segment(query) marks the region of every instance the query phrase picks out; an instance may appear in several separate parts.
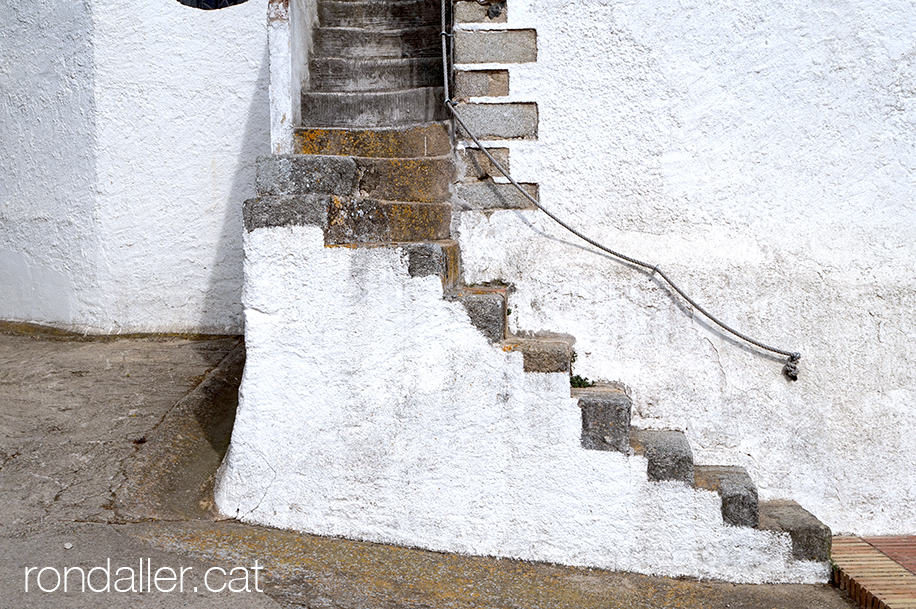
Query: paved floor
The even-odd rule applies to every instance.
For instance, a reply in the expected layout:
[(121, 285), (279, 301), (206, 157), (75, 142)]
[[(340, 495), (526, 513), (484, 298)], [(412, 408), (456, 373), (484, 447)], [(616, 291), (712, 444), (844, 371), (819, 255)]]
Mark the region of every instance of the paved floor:
[(845, 591), (864, 609), (916, 609), (916, 536), (897, 536), (893, 537), (835, 537), (833, 542), (834, 580), (841, 589)]
[[(238, 339), (139, 338), (114, 340), (75, 340), (60, 336), (0, 334), (0, 609), (105, 607), (342, 608), (616, 608), (847, 609), (852, 606), (838, 590), (827, 586), (753, 586), (653, 577), (439, 553), (304, 535), (219, 520), (208, 501), (213, 475), (226, 446), (235, 406), (234, 397), (242, 362)], [(64, 567), (109, 567), (113, 579), (131, 574), (119, 586), (139, 588), (134, 577), (146, 559), (153, 568), (189, 569), (183, 592), (73, 592), (80, 584), (80, 570), (69, 571), (71, 591), (41, 592), (36, 585), (52, 588)], [(258, 572), (260, 592), (207, 592), (203, 575), (217, 566), (207, 582), (214, 590), (230, 584), (254, 586), (253, 575)], [(105, 568), (89, 579), (98, 588), (104, 584)], [(52, 567), (39, 576), (35, 568)]]

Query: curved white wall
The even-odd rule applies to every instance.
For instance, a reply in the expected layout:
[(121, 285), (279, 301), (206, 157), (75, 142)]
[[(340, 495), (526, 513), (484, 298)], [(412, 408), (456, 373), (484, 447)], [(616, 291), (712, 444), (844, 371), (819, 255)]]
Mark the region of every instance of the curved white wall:
[(4, 179), (0, 217), (0, 280), (9, 298), (0, 299), (0, 318), (39, 322), (94, 332), (142, 332), (165, 331), (232, 332), (241, 331), (241, 203), (253, 194), (254, 159), (270, 150), (266, 0), (255, 0), (217, 11), (202, 11), (168, 0), (139, 3), (93, 0), (81, 4), (43, 2), (12, 5), (3, 12), (4, 42), (2, 64), (15, 71), (0, 74), (15, 103), (4, 105), (4, 123), (13, 126), (2, 138), (3, 167), (13, 167), (12, 179)]
[(747, 465), (764, 498), (792, 496), (838, 532), (916, 533), (916, 348), (912, 339), (916, 322), (916, 128), (916, 8), (909, 0), (791, 3), (704, 0), (688, 5), (677, 3), (530, 0), (510, 3), (509, 25), (538, 28), (539, 62), (512, 68), (511, 99), (540, 103), (539, 142), (512, 144), (512, 166), (519, 180), (540, 182), (542, 202), (603, 242), (659, 264), (711, 310), (753, 335), (804, 353), (800, 381), (791, 384), (780, 375), (781, 363), (737, 347), (673, 304), (664, 290), (647, 276), (584, 249), (537, 212), (462, 213), (459, 230), (468, 281), (502, 279), (518, 286), (510, 304), (516, 330), (569, 332), (578, 338), (576, 372), (589, 377), (626, 382), (634, 390), (636, 419), (645, 425), (685, 427), (699, 462)]

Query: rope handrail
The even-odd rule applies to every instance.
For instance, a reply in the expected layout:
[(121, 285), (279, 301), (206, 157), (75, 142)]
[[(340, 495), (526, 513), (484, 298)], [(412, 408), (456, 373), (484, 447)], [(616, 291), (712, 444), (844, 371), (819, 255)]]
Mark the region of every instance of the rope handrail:
[(797, 380), (799, 372), (798, 365), (801, 358), (801, 353), (771, 346), (735, 329), (715, 316), (699, 304), (671, 279), (660, 267), (615, 250), (606, 246), (576, 229), (545, 207), (516, 181), (497, 159), (492, 155), (466, 123), (457, 108), (457, 103), (451, 99), (450, 86), (451, 67), (449, 62), (448, 41), (453, 36), (448, 31), (446, 4), (447, 0), (441, 0), (441, 39), (445, 105), (459, 125), (490, 162), (531, 204), (564, 229), (590, 245), (618, 259), (650, 271), (650, 276), (657, 275), (681, 297), (696, 310), (719, 327), (739, 339), (762, 350), (788, 357), (782, 371), (789, 380)]

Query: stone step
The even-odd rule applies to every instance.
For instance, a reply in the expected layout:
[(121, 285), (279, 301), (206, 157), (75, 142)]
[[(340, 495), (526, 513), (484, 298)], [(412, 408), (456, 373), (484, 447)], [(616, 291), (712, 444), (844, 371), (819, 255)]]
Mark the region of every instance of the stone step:
[(356, 191), (358, 180), (358, 168), (353, 158), (310, 155), (269, 155), (257, 159), (256, 168), (256, 187), (258, 195), (265, 196), (300, 195), (317, 193), (322, 194), (351, 195)]
[(299, 195), (313, 193), (320, 193), (388, 200), (430, 203), (447, 201), (450, 197), (450, 186), (454, 178), (454, 164), (451, 156), (392, 159), (387, 158), (310, 155), (272, 155), (258, 160), (256, 182), (259, 195)]
[(570, 374), (573, 357), (573, 348), (574, 338), (567, 336), (526, 338), (520, 337), (509, 337), (501, 343), (504, 351), (516, 351), (523, 353), (524, 363), (524, 371), (529, 372), (554, 373), (563, 373)]
[(423, 87), (396, 91), (374, 92), (322, 92), (302, 91), (302, 127), (349, 127), (356, 128), (405, 126), (436, 121), (445, 120), (448, 112), (443, 101), (443, 91), (441, 87)]
[(450, 188), (455, 176), (454, 162), (451, 156), (429, 157), (396, 159), (376, 158), (355, 158), (358, 170), (358, 191), (363, 196), (389, 200), (427, 202), (444, 202), (451, 198)]
[(320, 128), (300, 129), (295, 132), (295, 151), (300, 154), (393, 158), (410, 158), (449, 155), (452, 147), (449, 127), (447, 123), (438, 122), (414, 127), (386, 129), (326, 129)]
[(630, 434), (630, 441), (631, 447), (636, 454), (645, 456), (648, 461), (648, 476), (651, 481), (677, 480), (692, 484), (694, 480), (694, 466), (691, 448), (684, 432), (671, 430), (646, 430), (633, 428)]
[(454, 243), (449, 240), (451, 209), (446, 203), (432, 203), (376, 200), (351, 196), (343, 196), (320, 193), (310, 193), (295, 195), (264, 195), (244, 202), (243, 217), (246, 230), (286, 226), (316, 226), (323, 229), (325, 244), (330, 245), (384, 245), (432, 242), (440, 242), (431, 249), (411, 248), (414, 253), (410, 265), (416, 269), (416, 276), (423, 276), (419, 269), (428, 268), (434, 269), (448, 287), (453, 287), (458, 281), (459, 260), (457, 246), (443, 249), (441, 242)]
[(497, 343), (505, 339), (507, 330), (507, 310), (508, 290), (507, 286), (467, 286), (459, 291), (457, 298), (465, 307), (472, 323), (476, 327), (492, 342)]
[(377, 200), (373, 199), (332, 197), (329, 208), (325, 240), (328, 245), (361, 244), (384, 242), (422, 242), (446, 240), (450, 237), (451, 207), (448, 203), (433, 203)]
[(315, 59), (310, 62), (310, 89), (314, 91), (369, 91), (400, 90), (415, 87), (441, 86), (443, 79), (441, 62), (437, 57), (406, 58), (360, 59), (329, 57)]
[(831, 538), (831, 530), (814, 516), (795, 502), (790, 500), (775, 500), (759, 502), (759, 529), (788, 533), (792, 542), (793, 557), (798, 560), (825, 562), (830, 558)]
[(456, 241), (448, 239), (438, 241), (418, 243), (399, 244), (408, 257), (408, 271), (411, 277), (422, 277), (435, 275), (441, 278), (445, 294), (452, 293), (456, 290), (460, 280), (460, 250), (459, 245)]
[(742, 467), (730, 466), (703, 465), (694, 467), (694, 483), (695, 487), (717, 492), (721, 499), (721, 510), (724, 523), (732, 525), (756, 528), (758, 524), (758, 498), (756, 486), (746, 470)]
[(614, 451), (629, 453), (630, 445), (630, 423), (632, 403), (630, 398), (621, 388), (607, 385), (597, 385), (593, 387), (577, 388), (571, 389), (571, 396), (577, 399), (582, 415), (582, 425), (581, 444), (583, 448), (591, 450)]
[(313, 57), (324, 58), (394, 58), (441, 57), (440, 25), (433, 26), (406, 28), (381, 31), (371, 31), (358, 28), (341, 28), (317, 27), (314, 31), (314, 50)]
[(389, 29), (438, 25), (440, 21), (440, 8), (437, 0), (393, 0), (386, 2), (347, 0), (321, 0), (318, 4), (318, 21), (321, 26), (330, 27), (354, 27), (366, 29)]

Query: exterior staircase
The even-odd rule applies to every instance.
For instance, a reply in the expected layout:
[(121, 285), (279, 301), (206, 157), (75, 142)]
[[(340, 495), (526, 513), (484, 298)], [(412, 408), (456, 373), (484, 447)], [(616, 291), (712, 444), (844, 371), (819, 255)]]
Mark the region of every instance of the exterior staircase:
[[(261, 158), (258, 169), (258, 198), (245, 202), (245, 229), (298, 226), (322, 227), (325, 247), (396, 249), (403, 255), (410, 277), (440, 277), (444, 299), (462, 304), (471, 323), (497, 348), (508, 353), (521, 353), (525, 373), (571, 375), (575, 357), (573, 337), (563, 335), (519, 336), (509, 333), (507, 315), (512, 289), (505, 285), (466, 285), (462, 282), (460, 247), (451, 234), (453, 184), (457, 179), (453, 139), (443, 103), (438, 3), (427, 0), (319, 0), (308, 91), (302, 91), (302, 127), (295, 132), (296, 154)], [(637, 455), (646, 458), (648, 479), (654, 483), (680, 483), (719, 494), (724, 524), (789, 534), (793, 559), (826, 563), (830, 550), (830, 530), (802, 507), (792, 501), (759, 501), (754, 483), (745, 468), (695, 464), (687, 436), (683, 431), (638, 429), (631, 426), (631, 400), (621, 387), (601, 384), (569, 389), (581, 412), (581, 449)]]

